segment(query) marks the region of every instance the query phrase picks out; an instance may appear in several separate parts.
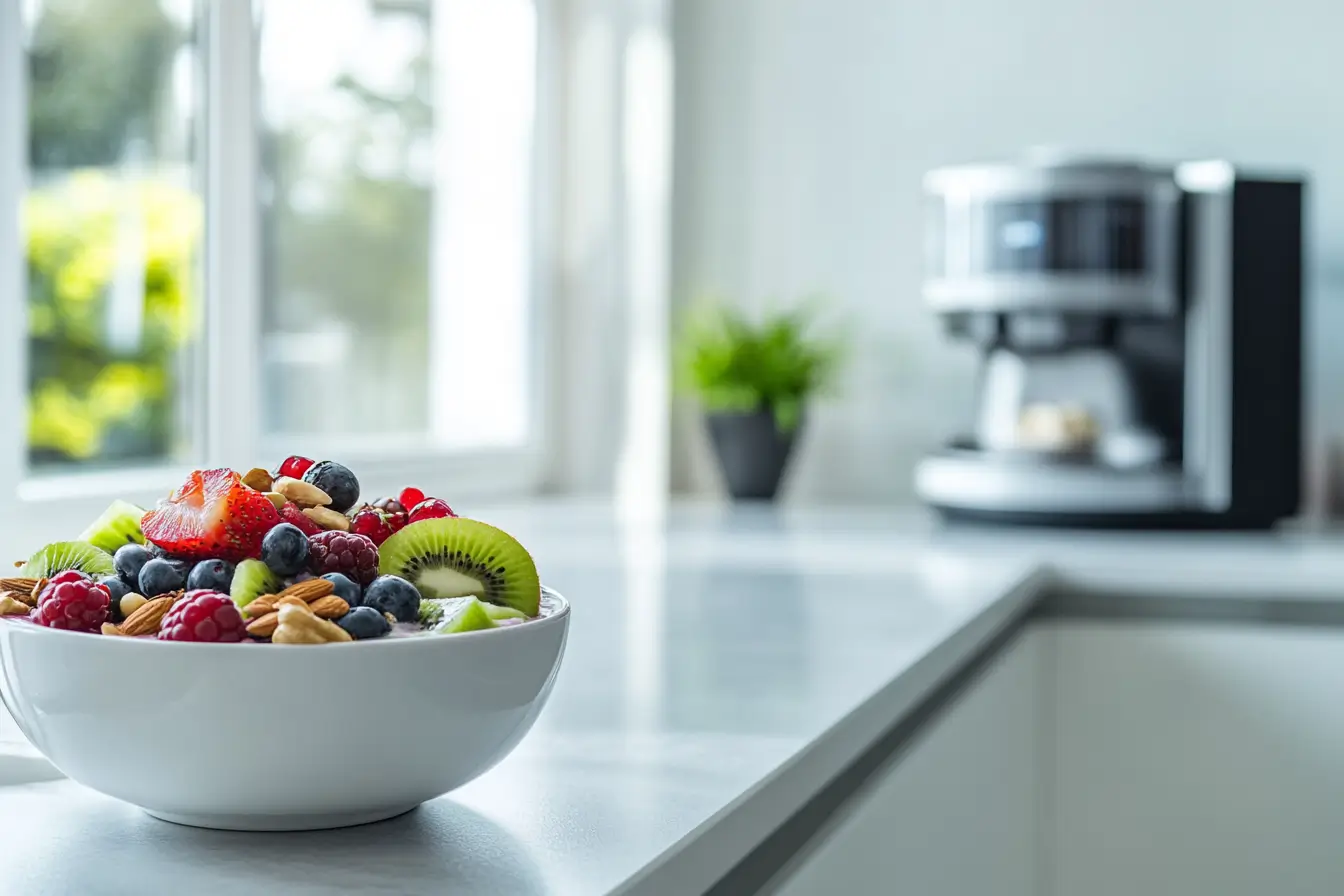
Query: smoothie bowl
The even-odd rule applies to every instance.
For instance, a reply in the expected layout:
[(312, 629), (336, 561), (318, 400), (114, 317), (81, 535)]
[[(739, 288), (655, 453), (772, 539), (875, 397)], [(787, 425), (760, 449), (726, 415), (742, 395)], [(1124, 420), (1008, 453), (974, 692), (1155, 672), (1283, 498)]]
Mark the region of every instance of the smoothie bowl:
[(206, 827), (253, 830), (298, 830), (358, 824), (397, 815), (470, 781), (506, 756), (530, 729), (550, 693), (565, 647), (570, 611), (564, 598), (540, 585), (532, 558), (515, 539), (483, 522), (457, 517), (445, 503), (410, 489), (372, 505), (359, 504), (357, 480), (344, 466), (290, 458), (276, 471), (201, 470), (150, 512), (118, 501), (76, 540), (46, 546), (0, 583), (0, 697), (32, 744), (69, 777), (166, 820)]

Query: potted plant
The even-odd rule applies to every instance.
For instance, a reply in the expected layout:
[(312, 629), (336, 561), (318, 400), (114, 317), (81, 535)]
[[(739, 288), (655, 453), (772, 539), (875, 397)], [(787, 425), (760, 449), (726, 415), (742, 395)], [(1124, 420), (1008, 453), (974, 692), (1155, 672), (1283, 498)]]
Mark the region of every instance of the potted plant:
[(758, 322), (721, 303), (696, 309), (683, 322), (677, 355), (679, 386), (696, 394), (703, 408), (711, 439), (730, 495), (737, 500), (762, 499), (773, 500), (804, 420), (807, 398), (831, 384), (842, 356), (839, 341), (810, 335), (815, 316), (812, 306), (765, 314)]

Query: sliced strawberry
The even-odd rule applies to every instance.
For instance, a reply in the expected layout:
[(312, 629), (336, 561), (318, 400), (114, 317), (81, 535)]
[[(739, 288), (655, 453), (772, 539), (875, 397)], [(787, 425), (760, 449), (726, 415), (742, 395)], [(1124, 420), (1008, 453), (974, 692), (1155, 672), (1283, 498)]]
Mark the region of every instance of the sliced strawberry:
[(261, 542), (267, 532), (281, 521), (279, 515), (265, 495), (243, 485), (239, 473), (226, 469), (194, 471), (187, 481), (172, 495), (143, 517), (142, 529), (147, 540), (174, 556), (189, 559), (220, 559), (234, 562), (259, 556)]
[(282, 521), (293, 524), (310, 537), (324, 531), (310, 519), (302, 513), (300, 508), (292, 502), (287, 502), (280, 510), (279, 515)]

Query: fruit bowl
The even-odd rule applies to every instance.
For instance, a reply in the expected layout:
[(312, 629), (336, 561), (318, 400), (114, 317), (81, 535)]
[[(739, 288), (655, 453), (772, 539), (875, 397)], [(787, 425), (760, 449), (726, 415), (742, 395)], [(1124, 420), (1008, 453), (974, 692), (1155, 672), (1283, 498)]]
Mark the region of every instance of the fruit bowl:
[(524, 624), (439, 637), (387, 638), (316, 648), (304, 645), (183, 643), (124, 637), (98, 637), (43, 627), (25, 620), (0, 620), (0, 697), (32, 744), (68, 777), (169, 821), (209, 828), (274, 831), (331, 828), (370, 822), (398, 815), (469, 782), (503, 759), (529, 730), (549, 696), (565, 648), (570, 605), (559, 595), (545, 588), (540, 615)]

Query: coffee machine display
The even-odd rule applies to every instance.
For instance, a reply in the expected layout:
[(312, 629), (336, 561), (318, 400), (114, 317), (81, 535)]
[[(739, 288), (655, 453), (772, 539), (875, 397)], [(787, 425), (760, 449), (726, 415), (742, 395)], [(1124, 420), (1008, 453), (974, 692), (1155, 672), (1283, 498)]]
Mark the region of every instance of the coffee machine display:
[(1014, 164), (952, 167), (928, 174), (928, 273), (923, 293), (951, 337), (976, 344), (984, 355), (973, 429), (920, 462), (915, 481), (921, 497), (948, 516), (1007, 522), (1105, 526), (1267, 527), (1298, 512), (1301, 479), (1303, 179), (1251, 175), (1219, 160), (1156, 166), (1134, 161), (1052, 158)]

